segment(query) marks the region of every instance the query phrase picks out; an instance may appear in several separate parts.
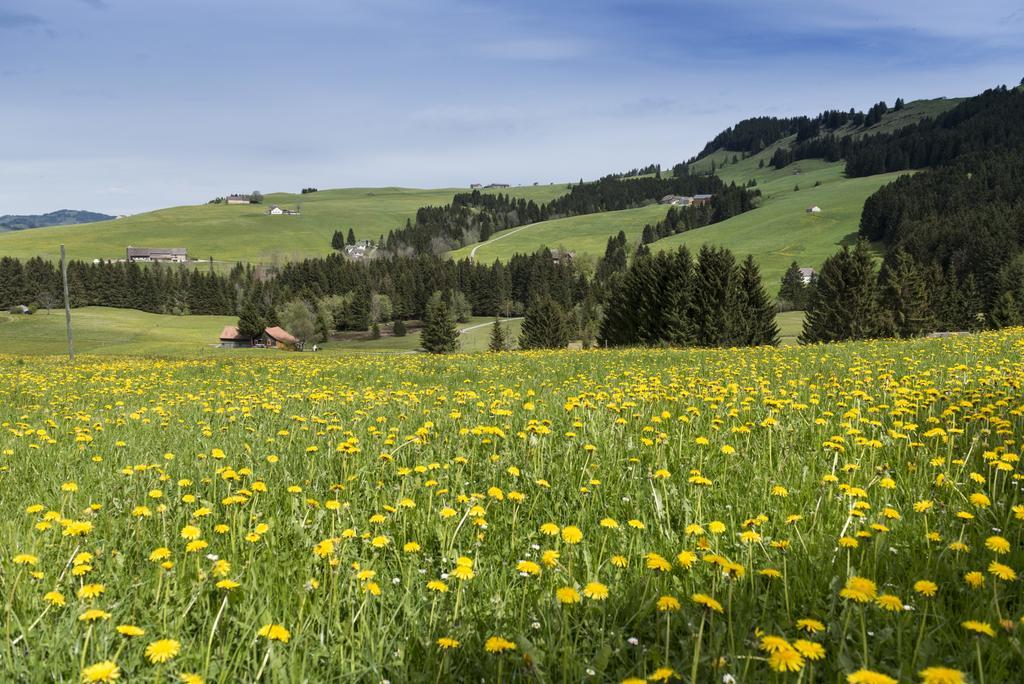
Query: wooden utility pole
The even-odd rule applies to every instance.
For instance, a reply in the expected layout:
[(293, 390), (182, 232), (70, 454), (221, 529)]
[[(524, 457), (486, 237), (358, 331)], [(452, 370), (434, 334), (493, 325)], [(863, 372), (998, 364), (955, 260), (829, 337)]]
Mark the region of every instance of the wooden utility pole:
[(61, 264), (66, 320), (66, 324), (69, 360), (74, 363), (73, 337), (72, 333), (71, 314), (67, 273), (67, 266), (65, 252), (65, 244), (60, 245)]

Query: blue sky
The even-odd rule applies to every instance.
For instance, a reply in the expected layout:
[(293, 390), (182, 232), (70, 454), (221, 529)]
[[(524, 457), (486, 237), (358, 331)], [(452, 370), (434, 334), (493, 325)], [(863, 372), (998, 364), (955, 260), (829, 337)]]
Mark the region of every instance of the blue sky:
[(993, 85), (1018, 83), (1024, 73), (1024, 0), (987, 0), (983, 3), (907, 0), (741, 2), (737, 0), (545, 0), (357, 0), (0, 0), (0, 215), (70, 208), (126, 213), (199, 202), (235, 191), (393, 185), (431, 187), (493, 182), (526, 183), (591, 178), (653, 162), (669, 165), (693, 156), (716, 132), (749, 115), (813, 114), (827, 108), (867, 108), (876, 101), (973, 94)]

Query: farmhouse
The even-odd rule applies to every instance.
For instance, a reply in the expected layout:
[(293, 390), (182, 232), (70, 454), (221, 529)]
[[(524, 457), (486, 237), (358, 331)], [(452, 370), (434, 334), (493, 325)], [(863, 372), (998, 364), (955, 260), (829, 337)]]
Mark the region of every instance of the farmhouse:
[(252, 347), (263, 348), (296, 349), (301, 347), (300, 341), (282, 328), (276, 326), (266, 328), (261, 336), (255, 338), (242, 335), (236, 326), (225, 326), (220, 335), (218, 346), (224, 348), (245, 348)]
[(567, 264), (571, 264), (575, 258), (575, 252), (570, 250), (563, 250), (557, 249), (551, 251), (552, 257), (552, 261), (554, 265)]
[(678, 205), (682, 204), (684, 199), (688, 199), (682, 196), (669, 194), (663, 197), (659, 201), (659, 203), (665, 205)]
[(485, 188), (507, 188), (511, 186), (507, 183), (491, 183), (487, 185), (486, 184)]
[(470, 189), (479, 189), (483, 186), (479, 183), (473, 183), (469, 185)]
[(807, 213), (819, 213), (822, 211), (820, 207), (816, 205), (815, 205), (808, 207), (806, 210)]
[(351, 245), (346, 245), (343, 249), (343, 254), (347, 257), (354, 259), (361, 259), (366, 257), (373, 253), (375, 250), (372, 242), (368, 240), (361, 240)]
[(806, 285), (811, 283), (818, 273), (812, 268), (808, 267), (804, 267), (799, 269), (800, 276), (802, 283)]
[(284, 209), (277, 205), (271, 205), (269, 209), (266, 212), (267, 214), (272, 215), (299, 215), (300, 212), (295, 210)]
[(170, 248), (144, 248), (128, 246), (126, 250), (126, 257), (128, 262), (161, 262), (184, 263), (188, 262), (187, 249), (182, 247)]
[(251, 197), (248, 195), (241, 195), (233, 194), (226, 197), (226, 203), (230, 205), (235, 204), (251, 204)]
[(697, 194), (692, 197), (691, 205), (697, 206), (702, 206), (710, 204), (713, 197), (713, 195), (709, 194)]

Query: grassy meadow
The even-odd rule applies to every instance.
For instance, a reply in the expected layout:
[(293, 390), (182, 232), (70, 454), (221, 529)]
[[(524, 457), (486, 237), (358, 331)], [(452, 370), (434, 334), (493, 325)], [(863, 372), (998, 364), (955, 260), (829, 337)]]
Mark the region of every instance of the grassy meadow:
[[(669, 237), (652, 244), (651, 249), (673, 250), (684, 244), (694, 253), (704, 244), (728, 247), (740, 258), (752, 253), (759, 265), (764, 282), (770, 293), (776, 294), (784, 271), (794, 260), (802, 266), (818, 268), (827, 257), (838, 251), (843, 244), (855, 244), (864, 200), (880, 187), (902, 174), (896, 173), (850, 179), (836, 177), (841, 169), (815, 161), (823, 168), (764, 183), (769, 194), (761, 207), (719, 223)], [(820, 206), (822, 213), (807, 213), (806, 209), (813, 205)], [(816, 180), (821, 180), (821, 186), (813, 187)], [(801, 190), (794, 191), (795, 184), (800, 184)]]
[(286, 355), (184, 360), (85, 357), (75, 367), (57, 358), (0, 357), (0, 484), (0, 593), (5, 637), (0, 662), (7, 681), (459, 681), (897, 682), (922, 681), (1015, 681), (1021, 670), (1021, 536), (1024, 511), (1018, 481), (1024, 329), (945, 339), (739, 350), (540, 352), (491, 355)]
[(506, 261), (516, 254), (531, 253), (543, 247), (567, 249), (576, 252), (577, 257), (589, 256), (595, 259), (603, 256), (608, 238), (623, 230), (630, 242), (638, 243), (645, 224), (658, 222), (666, 216), (667, 207), (655, 203), (641, 208), (576, 216), (546, 221), (496, 233), (486, 242), (473, 244), (451, 252), (451, 256), (458, 259), (468, 257), (476, 248), (474, 259), (483, 263), (490, 263), (497, 259)]
[[(276, 350), (252, 349), (220, 349), (216, 347), (220, 331), (227, 325), (236, 325), (238, 317), (218, 316), (178, 316), (154, 314), (134, 310), (102, 307), (82, 307), (72, 311), (76, 353), (106, 355), (143, 355), (165, 357), (244, 357), (278, 355)], [(44, 309), (31, 316), (16, 315), (0, 312), (0, 332), (7, 340), (5, 353), (36, 355), (66, 354), (67, 348), (63, 309), (46, 313)], [(355, 352), (411, 352), (420, 348), (419, 332), (415, 331), (403, 337), (384, 336), (377, 340), (370, 339), (368, 334), (356, 339), (335, 340), (319, 345), (327, 355)], [(488, 317), (475, 317), (458, 327), (464, 332), (460, 337), (461, 349), (466, 352), (485, 351), (488, 345), (493, 319)], [(517, 340), (521, 327), (521, 320), (513, 319), (502, 322), (507, 333)]]
[[(855, 241), (864, 201), (871, 193), (901, 175), (897, 173), (850, 179), (843, 175), (843, 162), (830, 163), (819, 160), (804, 160), (779, 170), (769, 168), (758, 170), (756, 160), (749, 158), (733, 166), (747, 165), (738, 174), (756, 174), (763, 197), (758, 208), (722, 222), (662, 239), (651, 244), (651, 250), (674, 250), (685, 243), (695, 253), (703, 243), (728, 247), (740, 258), (752, 253), (760, 265), (766, 286), (773, 295), (777, 291), (782, 274), (792, 261), (816, 268), (842, 245)], [(488, 263), (496, 259), (507, 260), (516, 253), (532, 252), (543, 246), (575, 250), (578, 257), (596, 259), (603, 255), (608, 237), (623, 229), (632, 244), (638, 244), (644, 225), (662, 220), (667, 212), (667, 206), (655, 204), (635, 209), (557, 219), (497, 233), (488, 242), (467, 246), (450, 254), (457, 258), (467, 257), (476, 248), (475, 259)], [(818, 214), (807, 214), (806, 208), (817, 204), (823, 211)]]
[[(41, 228), (0, 234), (0, 255), (27, 258), (39, 256), (49, 259), (59, 259), (59, 244), (65, 243), (70, 258), (85, 260), (123, 258), (126, 246), (186, 247), (191, 258), (232, 262), (241, 261), (268, 263), (332, 254), (331, 239), (334, 231), (352, 228), (359, 239), (375, 239), (402, 225), (422, 206), (448, 204), (455, 193), (468, 191), (465, 187), (428, 190), (390, 187), (323, 190), (305, 195), (285, 193), (266, 194), (261, 205), (199, 205), (168, 208), (116, 220), (87, 224)], [(565, 185), (538, 185), (489, 190), (540, 201), (548, 201), (567, 192)], [(273, 203), (292, 210), (301, 207), (301, 216), (267, 216), (264, 211)]]

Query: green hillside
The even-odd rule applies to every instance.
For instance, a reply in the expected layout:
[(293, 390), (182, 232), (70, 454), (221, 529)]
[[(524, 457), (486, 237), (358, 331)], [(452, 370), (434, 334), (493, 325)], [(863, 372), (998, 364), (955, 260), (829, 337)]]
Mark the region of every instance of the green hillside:
[(623, 230), (631, 241), (639, 240), (644, 225), (661, 220), (665, 216), (667, 209), (664, 205), (653, 204), (641, 208), (576, 216), (536, 223), (496, 233), (486, 242), (468, 246), (450, 253), (453, 258), (463, 258), (471, 255), (478, 261), (489, 263), (497, 259), (506, 260), (518, 253), (531, 253), (543, 247), (568, 249), (576, 252), (577, 258), (586, 255), (600, 257), (604, 253), (608, 236)]
[[(684, 243), (694, 250), (706, 243), (728, 247), (741, 257), (749, 253), (757, 257), (770, 292), (776, 291), (782, 273), (793, 260), (815, 268), (841, 245), (854, 241), (864, 200), (878, 188), (900, 174), (888, 174), (865, 178), (847, 179), (843, 174), (843, 162), (828, 163), (821, 160), (804, 160), (778, 170), (770, 167), (758, 168), (758, 155), (724, 167), (720, 173), (729, 180), (755, 178), (762, 193), (761, 207), (723, 222), (661, 240), (652, 244), (651, 249), (673, 249)], [(475, 258), (486, 263), (498, 259), (507, 259), (516, 253), (531, 252), (542, 247), (571, 249), (579, 256), (601, 257), (609, 236), (623, 230), (632, 244), (639, 242), (644, 224), (660, 221), (668, 211), (664, 205), (651, 205), (642, 208), (552, 220), (498, 233), (487, 242), (463, 248), (452, 253), (456, 257), (468, 256), (476, 249)], [(822, 208), (821, 214), (808, 214), (805, 210), (813, 204)], [(762, 154), (772, 155), (771, 147)]]
[[(353, 228), (359, 239), (375, 239), (402, 225), (422, 206), (448, 204), (456, 192), (465, 192), (465, 188), (413, 189), (392, 187), (325, 190), (308, 194), (275, 193), (266, 195), (262, 205), (199, 205), (168, 208), (116, 220), (82, 225), (49, 227), (10, 233), (0, 233), (0, 255), (27, 258), (39, 255), (53, 260), (59, 256), (59, 244), (64, 243), (71, 258), (87, 260), (122, 258), (126, 246), (187, 247), (191, 258), (233, 262), (240, 260), (263, 263), (330, 254), (334, 230)], [(506, 192), (515, 196), (544, 202), (566, 193), (566, 185), (523, 186), (489, 192)], [(301, 207), (301, 216), (268, 216), (264, 212), (271, 203), (292, 209)]]
[[(775, 142), (757, 154), (744, 158), (737, 152), (718, 150), (691, 164), (692, 173), (715, 173), (727, 183), (745, 184), (753, 179), (762, 193), (762, 207), (749, 215), (702, 229), (699, 240), (707, 240), (708, 230), (723, 230), (721, 244), (740, 254), (751, 253), (769, 255), (773, 252), (789, 253), (790, 235), (760, 236), (754, 242), (744, 239), (735, 244), (730, 241), (746, 231), (737, 231), (733, 226), (744, 226), (753, 220), (761, 224), (767, 221), (774, 229), (792, 209), (789, 203), (765, 212), (773, 207), (775, 198), (792, 193), (795, 185), (807, 190), (816, 184), (848, 183), (842, 172), (845, 163), (811, 159), (799, 161), (777, 170), (769, 164), (776, 149), (794, 144), (796, 135)], [(638, 242), (645, 224), (657, 222), (666, 216), (667, 206), (651, 205), (635, 209), (558, 219), (496, 233), (489, 241), (468, 246), (450, 253), (457, 258), (472, 256), (481, 261), (505, 260), (517, 253), (532, 252), (542, 247), (569, 249), (579, 256), (601, 257), (608, 237), (622, 230), (633, 244)], [(876, 181), (855, 183), (845, 191), (833, 190), (826, 198), (832, 205), (828, 219), (817, 223), (819, 230), (801, 236), (811, 241), (806, 247), (805, 259), (815, 259), (815, 266), (839, 244), (848, 234), (856, 231), (863, 199), (889, 179), (881, 175)], [(960, 98), (911, 101), (902, 110), (886, 112), (880, 123), (868, 128), (854, 128), (851, 124), (838, 129), (837, 135), (868, 135), (892, 131), (927, 117), (933, 117), (955, 106)], [(768, 256), (767, 268), (774, 271), (776, 258)], [(676, 236), (664, 242), (674, 245), (682, 239)]]
[[(690, 164), (690, 170), (694, 173), (710, 173), (713, 165), (716, 174), (726, 182), (744, 183), (754, 177), (760, 184), (763, 179), (769, 178), (775, 170), (768, 165), (775, 151), (780, 147), (790, 147), (795, 141), (797, 136), (791, 135), (770, 145), (759, 153), (743, 159), (742, 153), (721, 149), (715, 151)], [(919, 121), (925, 118), (933, 118), (952, 108), (961, 102), (964, 98), (938, 98), (927, 100), (919, 100), (908, 103), (899, 111), (891, 110), (882, 116), (882, 121), (868, 128), (854, 127), (851, 123), (834, 131), (837, 137), (872, 135), (891, 132)], [(758, 168), (762, 160), (765, 168)]]
[[(861, 212), (865, 199), (883, 185), (902, 175), (897, 173), (851, 179), (841, 178), (841, 163), (764, 184), (770, 193), (761, 207), (723, 222), (666, 238), (651, 244), (652, 250), (669, 250), (685, 245), (695, 252), (703, 243), (727, 247), (740, 257), (751, 253), (758, 262), (767, 288), (772, 294), (777, 291), (782, 274), (792, 261), (797, 261), (800, 265), (816, 268), (843, 244), (851, 244), (855, 241)], [(807, 213), (806, 209), (813, 205), (820, 206), (822, 213)], [(800, 191), (792, 190), (797, 181), (802, 186)], [(813, 187), (815, 180), (822, 180), (820, 187)], [(788, 191), (783, 188), (782, 184), (788, 185)]]

